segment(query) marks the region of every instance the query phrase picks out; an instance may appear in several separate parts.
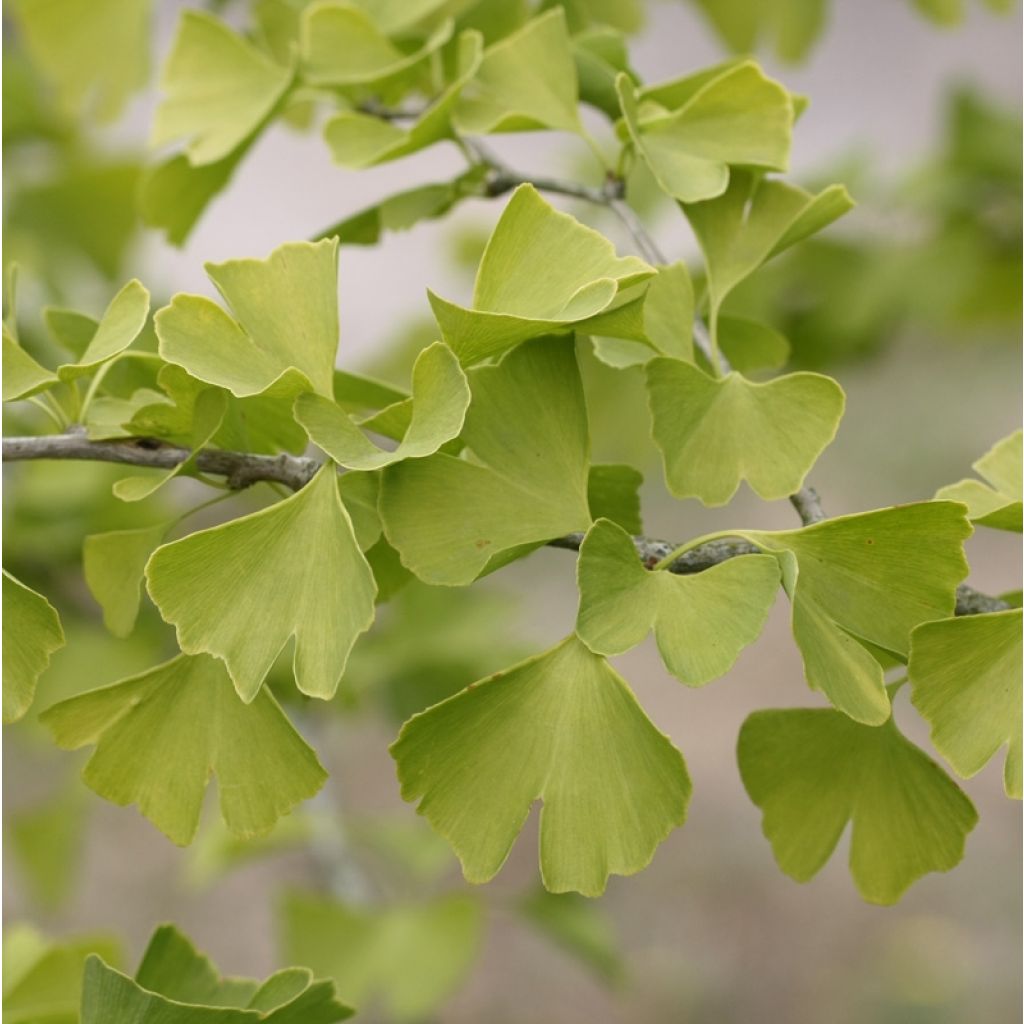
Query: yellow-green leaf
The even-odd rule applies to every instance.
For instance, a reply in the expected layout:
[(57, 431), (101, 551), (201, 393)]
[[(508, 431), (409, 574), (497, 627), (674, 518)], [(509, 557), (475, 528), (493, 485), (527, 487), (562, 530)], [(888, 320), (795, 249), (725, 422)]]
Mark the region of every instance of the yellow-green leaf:
[(30, 589), (3, 569), (2, 574), (2, 677), (2, 717), (5, 724), (23, 717), (34, 699), (38, 678), (46, 668), (54, 651), (64, 646), (65, 638), (57, 612), (43, 596)]

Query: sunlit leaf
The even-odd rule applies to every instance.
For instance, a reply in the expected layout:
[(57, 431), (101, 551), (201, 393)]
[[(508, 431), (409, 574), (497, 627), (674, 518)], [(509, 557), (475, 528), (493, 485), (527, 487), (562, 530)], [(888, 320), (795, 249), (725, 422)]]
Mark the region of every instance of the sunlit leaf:
[(949, 871), (962, 860), (965, 838), (977, 822), (977, 813), (967, 797), (935, 762), (902, 736), (892, 720), (876, 727), (858, 724), (839, 712), (827, 709), (808, 710), (759, 711), (748, 717), (739, 734), (738, 757), (741, 776), (750, 798), (764, 812), (763, 829), (781, 869), (797, 881), (809, 881), (828, 860), (848, 822), (852, 822), (850, 869), (859, 892), (870, 903), (895, 904), (910, 885), (930, 871)]
[(999, 441), (972, 466), (988, 483), (969, 478), (942, 488), (936, 494), (936, 498), (962, 502), (969, 507), (968, 517), (981, 525), (1017, 532), (1022, 530), (1022, 435), (1020, 430)]
[(41, 365), (19, 345), (5, 325), (2, 338), (2, 400), (6, 402), (28, 397), (52, 387), (58, 383), (58, 377)]
[(221, 811), (231, 832), (244, 836), (266, 834), (280, 817), (317, 792), (327, 777), (313, 751), (299, 736), (268, 691), (258, 694), (248, 706), (239, 699), (222, 664), (212, 657), (179, 656), (136, 677), (79, 695), (50, 707), (39, 719), (50, 728), (58, 745), (66, 749), (96, 745), (83, 771), (83, 779), (98, 795), (120, 806), (136, 803), (140, 812), (177, 844), (186, 845), (194, 838), (209, 776), (217, 775)]
[(64, 645), (65, 638), (57, 612), (44, 597), (27, 587), (3, 569), (2, 574), (2, 602), (3, 606), (2, 627), (2, 717), (5, 724), (23, 717), (33, 701), (37, 680), (49, 663), (52, 653)]
[(419, 802), (418, 810), (453, 845), (469, 882), (488, 882), (502, 866), (536, 799), (544, 802), (540, 823), (540, 863), (545, 887), (554, 892), (577, 891), (594, 897), (604, 891), (609, 874), (633, 874), (648, 865), (658, 844), (684, 820), (691, 787), (682, 756), (646, 717), (624, 680), (573, 636), (546, 652), (487, 678), (407, 721), (393, 747), (404, 799)]
[(287, 895), (282, 911), (283, 945), (287, 960), (309, 966), (316, 974), (334, 979), (340, 997), (359, 1007), (375, 1000), (384, 1010), (389, 1020), (404, 1021), (422, 1020), (437, 1010), (461, 983), (478, 952), (482, 929), (482, 908), (478, 901), (465, 895), (446, 896), (423, 904), (399, 904), (379, 908), (353, 907), (320, 895), (294, 893)]
[(337, 240), (329, 239), (314, 243), (288, 243), (274, 250), (266, 260), (242, 259), (206, 265), (206, 271), (238, 319), (233, 319), (211, 300), (196, 295), (178, 295), (155, 315), (155, 323), (162, 358), (185, 368), (193, 377), (228, 389), (239, 398), (273, 389), (274, 394), (294, 394), (307, 389), (329, 397), (332, 393), (335, 354), (338, 342), (337, 281)]
[(972, 777), (1005, 745), (1004, 785), (1007, 795), (1020, 799), (1022, 794), (1022, 761), (1024, 754), (1022, 735), (1022, 612), (1017, 610), (947, 619), (920, 625), (912, 632), (908, 673), (912, 688), (912, 703), (930, 724), (932, 743), (961, 777)]
[(181, 650), (191, 654), (210, 653), (223, 660), (241, 698), (248, 702), (257, 694), (271, 665), (292, 636), (295, 640), (293, 663), (297, 687), (304, 693), (328, 700), (335, 692), (355, 639), (373, 622), (375, 586), (372, 573), (355, 540), (350, 519), (338, 495), (335, 466), (328, 462), (311, 482), (294, 495), (263, 510), (167, 544), (156, 551), (145, 568), (149, 592), (165, 620), (175, 625)]
[(217, 18), (203, 11), (190, 9), (183, 11), (171, 52), (162, 69), (160, 85), (165, 95), (156, 110), (152, 133), (152, 145), (161, 146), (173, 141), (184, 140), (189, 161), (194, 165), (213, 164), (232, 153), (264, 119), (284, 93), (291, 81), (292, 71), (276, 63)]
[(650, 90), (640, 95), (627, 75), (621, 74), (616, 82), (625, 123), (634, 146), (650, 168), (663, 191), (680, 202), (695, 203), (722, 195), (730, 182), (730, 166), (753, 167), (765, 170), (783, 171), (787, 168), (793, 120), (793, 105), (789, 94), (782, 86), (765, 76), (754, 61), (727, 64), (673, 83), (671, 93)]
[(473, 459), (441, 454), (395, 464), (384, 472), (379, 506), (389, 542), (399, 551), (403, 564), (426, 582), (465, 586), (483, 572), (491, 562), (523, 545), (536, 544), (590, 526), (587, 496), (589, 440), (581, 385), (571, 340), (539, 339), (514, 349), (496, 366), (481, 367), (470, 374), (472, 400), (461, 436)]
[(338, 464), (351, 469), (372, 470), (409, 458), (419, 458), (433, 454), (444, 444), (459, 435), (470, 400), (469, 385), (456, 357), (444, 343), (438, 342), (421, 351), (412, 370), (412, 415), (410, 423), (398, 447), (391, 451), (378, 448), (356, 425), (345, 411), (333, 401), (311, 393), (300, 395), (295, 404), (295, 417), (307, 431), (311, 440), (326, 452)]
[(623, 293), (653, 276), (656, 270), (636, 257), (617, 257), (611, 243), (600, 234), (550, 206), (530, 184), (517, 187), (491, 236), (478, 271), (471, 309), (455, 305), (429, 291), (429, 298), (443, 336), (465, 366), (498, 354), (525, 340), (542, 335), (578, 330), (602, 333), (594, 322), (600, 315), (616, 311), (623, 297), (640, 301), (636, 295)]
[(832, 519), (800, 530), (773, 533), (741, 531), (752, 542), (779, 555), (784, 586), (792, 602), (792, 629), (804, 660), (805, 675), (810, 686), (823, 692), (832, 703), (856, 721), (876, 726), (886, 721), (891, 711), (880, 665), (860, 640), (907, 659), (911, 631), (921, 623), (953, 615), (956, 586), (969, 572), (961, 545), (971, 532), (960, 505), (947, 502), (924, 502)]
[(99, 321), (94, 334), (77, 362), (61, 365), (57, 371), (58, 376), (65, 381), (89, 374), (98, 367), (123, 351), (140, 335), (148, 317), (150, 300), (149, 293), (138, 280), (132, 280), (121, 289), (110, 302)]
[(598, 520), (590, 530), (580, 550), (578, 573), (580, 603), (575, 632), (593, 652), (604, 655), (619, 655), (637, 645), (653, 630), (663, 661), (671, 673), (687, 685), (700, 686), (727, 673), (742, 650), (759, 636), (775, 599), (780, 580), (777, 560), (767, 555), (736, 557), (695, 575), (676, 575), (665, 570), (649, 571), (641, 563), (630, 535), (608, 520)]
[(653, 421), (653, 437), (663, 457), (666, 482), (671, 493), (680, 498), (698, 497), (706, 506), (726, 505), (744, 479), (763, 500), (777, 500), (797, 491), (822, 451), (835, 437), (845, 406), (844, 392), (832, 378), (812, 373), (793, 373), (765, 383), (753, 383), (734, 371), (717, 380), (694, 365), (677, 360), (660, 358), (647, 363), (647, 384)]
[(488, 47), (474, 76), (463, 89), (454, 114), (458, 128), (464, 133), (484, 133), (549, 129), (577, 132), (582, 130), (578, 112), (578, 88), (575, 65), (563, 8), (557, 7), (529, 22), (517, 31)]

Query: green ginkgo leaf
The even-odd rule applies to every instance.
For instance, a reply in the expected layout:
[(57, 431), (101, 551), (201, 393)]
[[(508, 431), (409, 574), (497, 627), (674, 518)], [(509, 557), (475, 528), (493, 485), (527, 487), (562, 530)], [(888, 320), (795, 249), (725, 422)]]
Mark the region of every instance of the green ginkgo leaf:
[(636, 257), (617, 257), (611, 243), (598, 233), (550, 206), (530, 184), (517, 187), (494, 229), (478, 269), (471, 309), (455, 305), (428, 291), (429, 298), (443, 337), (465, 366), (500, 353), (529, 338), (578, 330), (609, 334), (607, 319), (623, 314), (622, 302), (641, 307), (643, 290), (634, 288), (655, 275), (655, 269)]
[(461, 436), (472, 456), (456, 457), (443, 453), (395, 464), (384, 470), (379, 507), (387, 538), (407, 568), (427, 582), (463, 586), (525, 545), (534, 545), (589, 526), (588, 489), (589, 437), (582, 388), (571, 339), (543, 339), (534, 340), (509, 352), (498, 365), (480, 368), (469, 374), (472, 398)]
[(479, 33), (471, 31), (462, 34), (458, 40), (457, 69), (455, 77), (436, 100), (409, 126), (401, 126), (391, 121), (354, 111), (342, 111), (330, 118), (324, 126), (324, 137), (335, 161), (342, 166), (361, 169), (408, 155), (455, 136), (452, 117), (462, 89), (479, 68), (482, 54), (482, 39)]
[(455, 112), (455, 121), (460, 131), (466, 133), (489, 133), (551, 129), (576, 133), (583, 132), (578, 110), (578, 83), (572, 47), (562, 7), (558, 6), (533, 19), (521, 28), (487, 48), (473, 78), (463, 87)]
[(343, 86), (359, 86), (374, 85), (378, 88), (407, 75), (425, 61), (451, 38), (453, 25), (450, 20), (443, 21), (419, 47), (411, 52), (406, 52), (395, 45), (360, 5), (346, 0), (319, 0), (304, 10), (301, 21), (299, 44), (303, 75), (306, 81), (316, 85)]
[(22, 348), (4, 324), (2, 335), (2, 401), (6, 402), (28, 397), (55, 385), (60, 381), (56, 375), (42, 366)]
[(975, 776), (1003, 745), (1008, 746), (1004, 767), (1004, 785), (1007, 796), (1022, 798), (1022, 761), (1024, 757), (1022, 734), (1022, 611), (1016, 610), (946, 619), (921, 625), (912, 632), (908, 670), (914, 706), (930, 724), (932, 743), (962, 778)]
[(149, 314), (150, 296), (146, 288), (137, 280), (132, 279), (116, 294), (105, 310), (89, 343), (77, 362), (59, 366), (57, 372), (61, 380), (67, 381), (86, 375), (130, 346), (141, 333)]
[(222, 664), (212, 657), (181, 655), (142, 674), (55, 704), (40, 716), (61, 748), (97, 747), (83, 770), (83, 779), (98, 795), (120, 806), (136, 803), (140, 812), (175, 843), (186, 846), (195, 837), (204, 795), (211, 773), (218, 777), (221, 812), (231, 832), (243, 837), (267, 833), (281, 816), (318, 791), (327, 777), (314, 752), (293, 728), (268, 690), (261, 693), (248, 705), (240, 701)]
[(127, 477), (114, 482), (113, 493), (122, 500), (128, 502), (140, 501), (150, 496), (166, 483), (175, 477), (192, 471), (200, 454), (221, 427), (228, 409), (228, 393), (220, 389), (206, 388), (196, 397), (189, 447), (192, 454), (174, 468), (147, 475)]
[(860, 640), (907, 660), (911, 631), (923, 622), (950, 617), (955, 609), (957, 584), (967, 576), (968, 566), (963, 553), (963, 542), (972, 532), (961, 505), (949, 502), (924, 502), (831, 519), (799, 530), (776, 532), (740, 531), (752, 543), (779, 556), (784, 586), (792, 601), (792, 628), (803, 657), (806, 678), (811, 687), (824, 693), (837, 708), (865, 725), (881, 725), (889, 716), (890, 708), (881, 666)]
[(969, 799), (939, 766), (900, 734), (892, 720), (876, 728), (859, 724), (831, 709), (758, 711), (746, 720), (739, 735), (738, 758), (741, 777), (751, 799), (763, 812), (763, 829), (782, 871), (799, 882), (809, 881), (827, 861), (849, 821), (853, 823), (849, 867), (859, 892), (867, 902), (895, 904), (910, 885), (930, 871), (949, 871), (961, 861), (966, 837), (979, 819)]
[(295, 403), (295, 417), (307, 431), (311, 440), (321, 448), (338, 464), (355, 470), (373, 470), (407, 458), (419, 458), (433, 454), (444, 444), (459, 435), (470, 400), (469, 385), (456, 357), (444, 343), (436, 342), (422, 351), (414, 364), (412, 376), (412, 410), (410, 423), (398, 447), (391, 451), (382, 449), (369, 440), (343, 409), (332, 400), (311, 393), (301, 394)]
[(718, 380), (694, 365), (673, 359), (659, 358), (647, 363), (646, 375), (655, 442), (661, 452), (668, 490), (679, 499), (695, 497), (711, 507), (728, 503), (743, 480), (764, 500), (778, 500), (796, 492), (823, 450), (835, 437), (845, 406), (844, 392), (831, 377), (805, 372), (789, 374), (764, 383), (753, 383), (735, 371)]
[[(342, 999), (359, 1007), (379, 999), (390, 1021), (421, 1021), (437, 1011), (464, 979), (480, 949), (484, 921), (480, 902), (466, 894), (447, 895), (421, 904), (395, 904), (384, 907), (349, 906), (320, 894), (288, 893), (282, 907), (282, 944), (287, 960), (308, 965), (317, 975), (332, 978)], [(442, 851), (446, 859), (450, 856), (442, 843)]]
[(844, 186), (832, 185), (815, 195), (781, 181), (764, 178), (753, 172), (733, 169), (727, 190), (717, 198), (684, 206), (684, 210), (699, 241), (707, 269), (711, 328), (714, 336), (720, 305), (731, 291), (769, 259), (806, 237), (824, 228), (852, 208), (853, 203)]
[(116, 636), (125, 637), (132, 633), (138, 613), (145, 565), (153, 551), (160, 545), (171, 524), (160, 523), (155, 525), (141, 528), (115, 531), (87, 536), (83, 545), (83, 568), (85, 581), (91, 593), (102, 609), (105, 627)]
[(639, 490), (643, 482), (643, 475), (633, 467), (620, 464), (591, 465), (588, 477), (588, 505), (592, 519), (605, 518), (616, 524), (629, 534), (640, 535), (643, 531)]
[(966, 479), (940, 489), (935, 498), (962, 502), (968, 506), (968, 517), (981, 525), (1011, 531), (1022, 532), (1022, 500), (1024, 489), (1022, 482), (1022, 431), (1018, 430), (995, 444), (988, 452), (973, 464), (973, 468), (987, 483), (972, 479)]
[(288, 243), (276, 248), (266, 260), (242, 259), (206, 265), (207, 273), (238, 319), (234, 319), (206, 297), (182, 294), (157, 313), (154, 320), (161, 355), (166, 361), (180, 365), (199, 380), (226, 388), (237, 397), (256, 395), (271, 389), (275, 395), (294, 395), (307, 389), (331, 398), (335, 355), (338, 343), (337, 276), (337, 239), (326, 239), (316, 243)]
[(152, 144), (158, 147), (177, 140), (185, 140), (188, 159), (194, 165), (212, 164), (228, 156), (245, 140), (273, 109), (292, 81), (292, 69), (279, 65), (217, 18), (200, 10), (187, 10), (182, 13), (174, 43), (161, 73), (160, 86), (165, 95), (156, 110), (152, 133)]
[(653, 630), (662, 659), (670, 672), (687, 685), (700, 686), (728, 672), (741, 651), (760, 635), (775, 599), (780, 581), (778, 563), (768, 554), (736, 557), (695, 575), (675, 575), (666, 570), (649, 571), (641, 563), (630, 535), (609, 520), (599, 520), (591, 528), (581, 547), (577, 570), (580, 596), (576, 633), (595, 654), (618, 655), (637, 645)]
[(327, 462), (312, 481), (294, 495), (254, 514), (193, 534), (157, 549), (146, 566), (147, 587), (163, 618), (176, 627), (180, 649), (190, 654), (209, 653), (223, 660), (241, 698), (248, 703), (255, 697), (274, 661), (291, 637), (295, 638), (293, 665), (297, 687), (308, 695), (326, 699), (334, 695), (355, 639), (373, 623), (375, 587), (372, 573), (354, 537), (351, 521), (338, 495), (335, 466)]
[(46, 306), (43, 311), (43, 320), (51, 336), (60, 345), (72, 354), (76, 360), (81, 358), (95, 334), (99, 324), (94, 318), (73, 310)]
[(57, 612), (43, 596), (30, 589), (3, 569), (2, 574), (2, 717), (4, 723), (12, 722), (22, 717), (32, 704), (38, 679), (49, 663), (51, 655), (65, 644), (64, 633)]
[(765, 76), (754, 61), (727, 64), (673, 84), (672, 96), (660, 96), (655, 88), (644, 102), (627, 74), (619, 74), (616, 83), (621, 107), (630, 138), (664, 192), (682, 203), (697, 203), (724, 194), (730, 179), (730, 165), (780, 171), (788, 166), (794, 112), (790, 94), (782, 86)]
[(501, 868), (536, 799), (544, 801), (540, 821), (540, 865), (545, 886), (553, 892), (576, 891), (595, 897), (603, 892), (610, 874), (635, 874), (649, 863), (657, 846), (684, 821), (691, 788), (683, 757), (652, 724), (625, 683), (604, 660), (573, 635), (549, 651), (489, 677), (407, 721), (392, 748), (405, 801), (419, 801), (418, 811), (452, 844), (469, 882), (488, 882)]
[(150, 0), (91, 0), (87, 5), (75, 0), (15, 0), (12, 6), (20, 31), (33, 61), (55, 88), (59, 102), (69, 113), (94, 112), (98, 120), (109, 121), (118, 116), (130, 95), (145, 84), (149, 72), (150, 30), (152, 7)]

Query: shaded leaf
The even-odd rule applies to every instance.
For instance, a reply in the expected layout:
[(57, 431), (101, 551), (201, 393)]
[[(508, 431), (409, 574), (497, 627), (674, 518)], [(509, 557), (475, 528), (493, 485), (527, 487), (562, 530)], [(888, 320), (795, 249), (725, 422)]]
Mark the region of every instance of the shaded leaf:
[(58, 745), (68, 750), (94, 744), (96, 748), (83, 770), (83, 779), (98, 795), (122, 807), (135, 802), (141, 813), (178, 845), (187, 845), (195, 837), (206, 787), (212, 772), (218, 779), (221, 811), (231, 832), (244, 836), (263, 835), (298, 803), (315, 795), (327, 777), (312, 749), (305, 744), (268, 691), (258, 694), (248, 706), (240, 701), (222, 664), (213, 658), (180, 656), (135, 677), (85, 693), (50, 707), (39, 719), (50, 728)]
[(691, 788), (682, 756), (646, 717), (626, 683), (573, 635), (547, 652), (483, 680), (407, 721), (392, 749), (405, 801), (419, 801), (418, 810), (453, 846), (469, 882), (488, 882), (502, 866), (536, 799), (544, 802), (540, 823), (540, 863), (545, 886), (554, 893), (575, 890), (594, 897), (604, 891), (609, 874), (634, 874), (649, 863), (658, 844), (683, 822)]
[(49, 663), (52, 653), (65, 645), (65, 638), (57, 612), (43, 596), (30, 589), (3, 570), (2, 575), (2, 678), (2, 717), (5, 724), (21, 718), (32, 704), (38, 679)]
[(606, 518), (630, 534), (639, 535), (643, 533), (639, 492), (644, 476), (631, 466), (615, 464), (591, 465), (588, 477), (588, 506), (592, 519)]
[(892, 720), (878, 727), (861, 725), (835, 710), (793, 710), (756, 712), (746, 720), (739, 735), (738, 758), (741, 777), (751, 799), (764, 812), (763, 829), (781, 869), (796, 881), (809, 881), (828, 860), (848, 822), (852, 821), (850, 869), (859, 892), (870, 903), (895, 904), (910, 885), (928, 872), (951, 870), (962, 859), (965, 839), (978, 820), (973, 804), (939, 766), (900, 734)]

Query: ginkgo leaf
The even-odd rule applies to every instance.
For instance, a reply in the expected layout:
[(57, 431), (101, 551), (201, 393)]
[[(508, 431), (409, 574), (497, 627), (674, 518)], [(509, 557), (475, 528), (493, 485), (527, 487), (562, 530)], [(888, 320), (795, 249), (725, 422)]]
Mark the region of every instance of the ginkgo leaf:
[(859, 722), (878, 726), (889, 718), (890, 708), (881, 666), (860, 640), (907, 659), (911, 631), (923, 622), (950, 617), (955, 609), (957, 584), (967, 576), (968, 566), (963, 553), (963, 542), (972, 532), (961, 504), (932, 501), (835, 518), (799, 530), (775, 532), (740, 531), (741, 535), (763, 549), (778, 553), (785, 588), (792, 602), (792, 628), (803, 657), (808, 685), (823, 692), (835, 706)]
[(613, 121), (620, 116), (621, 110), (616, 87), (616, 80), (619, 73), (624, 72), (635, 78), (629, 68), (629, 57), (624, 34), (606, 25), (596, 25), (574, 35), (572, 40), (574, 61), (576, 65), (580, 101), (597, 108)]
[(1024, 748), (1022, 737), (1022, 611), (1016, 610), (946, 619), (917, 626), (911, 636), (908, 676), (912, 687), (912, 703), (931, 726), (931, 741), (961, 777), (973, 777), (1003, 745), (1007, 745), (1003, 783), (1008, 796), (1022, 798), (1022, 764)]
[(576, 633), (595, 654), (618, 655), (638, 645), (653, 629), (661, 657), (670, 672), (687, 685), (700, 686), (728, 672), (741, 651), (760, 635), (775, 599), (780, 581), (778, 563), (770, 555), (754, 555), (734, 558), (694, 575), (675, 575), (666, 570), (648, 571), (641, 563), (631, 537), (617, 525), (603, 518), (592, 526), (581, 547), (577, 569), (580, 597)]
[(207, 273), (237, 318), (233, 319), (211, 300), (195, 295), (176, 295), (154, 318), (162, 359), (179, 365), (200, 380), (226, 388), (237, 397), (253, 396), (273, 388), (273, 394), (294, 395), (307, 389), (330, 398), (338, 336), (337, 285), (337, 240), (328, 239), (315, 243), (287, 243), (274, 250), (266, 260), (242, 259), (206, 265)]
[(98, 323), (90, 340), (76, 362), (58, 366), (57, 375), (62, 381), (69, 381), (87, 375), (129, 347), (138, 337), (144, 328), (149, 314), (150, 296), (148, 291), (138, 280), (132, 279), (111, 300)]
[(228, 395), (224, 390), (206, 387), (196, 398), (189, 447), (191, 451), (189, 457), (171, 469), (148, 475), (127, 477), (114, 482), (113, 493), (122, 500), (128, 502), (140, 501), (153, 494), (167, 482), (175, 477), (192, 471), (200, 454), (220, 428), (228, 410)]
[(602, 334), (593, 323), (600, 315), (619, 311), (620, 299), (642, 300), (627, 290), (654, 276), (655, 269), (636, 257), (617, 257), (611, 243), (598, 233), (550, 206), (530, 184), (517, 187), (490, 237), (477, 273), (472, 308), (457, 306), (428, 291), (429, 298), (443, 336), (465, 366), (498, 354), (525, 340), (539, 336), (589, 329)]
[(515, 32), (486, 49), (474, 77), (463, 87), (455, 112), (455, 121), (460, 131), (466, 133), (488, 133), (550, 129), (577, 133), (582, 131), (578, 110), (578, 86), (573, 53), (563, 9), (559, 6), (533, 19)]
[(240, 701), (222, 664), (212, 657), (181, 655), (142, 674), (55, 704), (40, 716), (62, 749), (96, 746), (83, 771), (83, 779), (98, 795), (120, 806), (136, 803), (140, 812), (175, 843), (186, 846), (196, 834), (205, 791), (211, 774), (217, 775), (221, 810), (230, 831), (243, 837), (267, 833), (281, 816), (318, 791), (327, 777), (314, 752), (296, 732), (268, 690), (261, 693), (248, 705)]
[(657, 846), (684, 821), (691, 788), (682, 754), (652, 725), (626, 684), (605, 661), (572, 636), (549, 651), (489, 677), (407, 721), (392, 748), (405, 801), (419, 801), (418, 811), (452, 844), (469, 882), (488, 882), (502, 866), (536, 799), (544, 801), (540, 821), (540, 865), (545, 887), (554, 892), (574, 890), (593, 897), (602, 894), (610, 874), (635, 874), (649, 863)]
[(55, 87), (60, 104), (73, 115), (86, 110), (94, 112), (98, 120), (109, 121), (117, 117), (131, 93), (145, 85), (149, 70), (151, 0), (91, 0), (87, 5), (75, 0), (15, 0), (12, 6), (21, 32), (33, 61)]
[(57, 612), (44, 597), (29, 588), (3, 570), (2, 575), (2, 717), (4, 724), (15, 721), (23, 716), (33, 702), (38, 678), (46, 668), (54, 651), (64, 646), (65, 638)]
[(972, 466), (988, 483), (968, 478), (940, 489), (935, 498), (962, 502), (968, 506), (968, 517), (973, 521), (988, 527), (1018, 532), (1022, 529), (1022, 447), (1022, 431), (1019, 430), (999, 441)]
[(534, 545), (589, 526), (588, 489), (589, 436), (581, 383), (571, 339), (542, 339), (526, 343), (507, 354), (499, 365), (480, 368), (470, 374), (472, 398), (461, 436), (473, 458), (438, 453), (427, 458), (396, 463), (384, 470), (379, 505), (386, 535), (408, 569), (427, 582), (451, 585), (467, 585), (498, 559), (526, 545)]
[(355, 470), (373, 470), (407, 458), (418, 458), (433, 454), (444, 444), (459, 435), (470, 400), (469, 385), (456, 357), (444, 343), (436, 342), (422, 351), (414, 364), (412, 376), (412, 408), (411, 421), (398, 447), (392, 451), (383, 450), (368, 439), (343, 409), (332, 400), (311, 393), (301, 394), (295, 403), (295, 418), (307, 431), (311, 440), (321, 448), (338, 464)]
[(56, 342), (70, 352), (77, 360), (81, 358), (95, 334), (98, 327), (98, 321), (91, 317), (73, 310), (50, 307), (43, 309), (43, 319), (47, 329)]
[(751, 800), (763, 811), (763, 829), (781, 869), (796, 881), (809, 881), (828, 860), (848, 822), (852, 822), (850, 869), (861, 897), (874, 904), (896, 903), (907, 888), (927, 872), (952, 870), (962, 858), (966, 837), (978, 820), (970, 800), (936, 763), (901, 735), (892, 719), (877, 728), (860, 724), (831, 709), (758, 711), (745, 720), (737, 743), (740, 774)]
[(160, 86), (165, 95), (155, 113), (151, 140), (154, 147), (185, 139), (188, 159), (194, 165), (212, 164), (226, 157), (241, 144), (272, 110), (292, 81), (292, 69), (279, 65), (217, 18), (202, 11), (189, 9), (182, 13), (174, 43), (161, 73)]
[(304, 80), (317, 85), (343, 86), (372, 85), (380, 86), (415, 69), (451, 38), (453, 25), (450, 20), (443, 21), (418, 48), (410, 53), (404, 51), (394, 44), (360, 5), (346, 0), (319, 0), (304, 10), (301, 21), (299, 43)]
[(853, 203), (844, 186), (832, 185), (815, 195), (781, 181), (761, 177), (753, 172), (732, 169), (728, 189), (717, 198), (684, 206), (684, 211), (697, 237), (704, 255), (708, 278), (711, 330), (715, 331), (719, 309), (726, 296), (739, 284), (769, 259), (806, 237), (824, 228), (852, 208)]
[(699, 74), (675, 84), (673, 105), (668, 108), (649, 99), (644, 103), (627, 74), (620, 74), (616, 81), (621, 107), (630, 138), (664, 192), (681, 202), (694, 203), (721, 196), (730, 181), (730, 164), (782, 172), (787, 168), (794, 114), (790, 94), (782, 86), (765, 76), (754, 61), (744, 61)]
[(248, 703), (255, 697), (275, 659), (292, 636), (295, 640), (293, 663), (297, 688), (308, 695), (328, 699), (335, 693), (355, 639), (373, 623), (375, 586), (372, 573), (355, 540), (349, 517), (339, 497), (334, 464), (326, 463), (310, 483), (294, 495), (254, 514), (199, 532), (159, 548), (146, 566), (147, 588), (164, 619), (176, 627), (180, 649), (190, 654), (209, 653), (223, 660), (240, 696)]
[(390, 1021), (421, 1021), (437, 1011), (464, 979), (479, 951), (484, 921), (480, 901), (465, 894), (448, 895), (420, 904), (397, 904), (373, 908), (350, 906), (320, 894), (293, 893), (286, 895), (281, 913), (282, 944), (287, 960), (307, 965), (319, 976), (332, 978), (341, 997), (357, 1007), (379, 999)]
[(591, 465), (588, 477), (588, 506), (592, 519), (605, 518), (616, 524), (629, 534), (640, 535), (643, 531), (639, 490), (643, 482), (643, 475), (631, 466), (616, 464)]
[(805, 372), (789, 374), (764, 383), (753, 383), (734, 371), (718, 380), (694, 365), (673, 359), (659, 358), (648, 362), (646, 370), (654, 440), (662, 455), (667, 487), (678, 498), (696, 497), (709, 507), (728, 503), (743, 480), (764, 500), (779, 500), (797, 491), (822, 451), (835, 437), (845, 406), (844, 392), (831, 377)]
[(28, 397), (55, 385), (60, 381), (56, 375), (41, 365), (18, 344), (5, 325), (2, 334), (2, 401), (6, 402)]
[(783, 335), (769, 325), (743, 317), (722, 314), (718, 319), (717, 341), (721, 351), (725, 355), (733, 369), (743, 374), (747, 374), (766, 369), (779, 369), (787, 363), (790, 355), (790, 344)]
[(103, 611), (104, 625), (114, 636), (125, 637), (132, 632), (138, 613), (145, 564), (166, 535), (170, 524), (161, 523), (141, 528), (115, 531), (87, 536), (83, 545), (83, 568), (86, 584)]
[(452, 117), (462, 89), (479, 68), (482, 54), (482, 38), (478, 32), (468, 31), (459, 36), (456, 75), (437, 99), (408, 127), (400, 126), (391, 121), (354, 111), (341, 111), (329, 119), (324, 126), (324, 137), (335, 161), (342, 166), (361, 169), (405, 156), (426, 148), (441, 140), (455, 137)]

